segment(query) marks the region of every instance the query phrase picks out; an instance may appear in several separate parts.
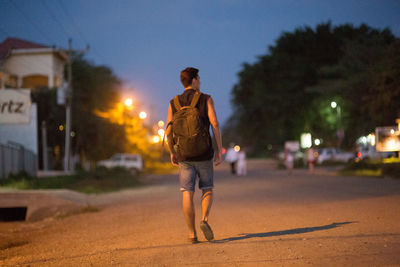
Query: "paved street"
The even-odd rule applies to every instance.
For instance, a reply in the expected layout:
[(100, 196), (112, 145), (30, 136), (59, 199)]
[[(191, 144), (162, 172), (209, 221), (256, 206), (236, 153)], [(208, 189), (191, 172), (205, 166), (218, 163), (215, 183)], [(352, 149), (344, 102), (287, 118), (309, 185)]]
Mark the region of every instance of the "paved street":
[[(201, 243), (193, 245), (186, 241), (187, 232), (180, 206), (180, 196), (176, 175), (150, 176), (151, 186), (98, 196), (85, 196), (80, 200), (97, 208), (98, 212), (87, 212), (59, 218), (49, 218), (34, 222), (0, 223), (0, 238), (7, 241), (0, 251), (0, 266), (105, 266), (109, 265), (130, 266), (304, 266), (400, 266), (400, 180), (357, 177), (341, 177), (320, 169), (312, 176), (305, 170), (296, 170), (290, 177), (286, 171), (276, 170), (272, 162), (259, 160), (249, 162), (249, 174), (245, 177), (230, 176), (226, 165), (217, 168), (215, 180), (215, 198), (209, 221), (215, 233), (216, 242), (206, 242), (199, 228), (198, 233)], [(198, 209), (200, 193), (195, 196)]]

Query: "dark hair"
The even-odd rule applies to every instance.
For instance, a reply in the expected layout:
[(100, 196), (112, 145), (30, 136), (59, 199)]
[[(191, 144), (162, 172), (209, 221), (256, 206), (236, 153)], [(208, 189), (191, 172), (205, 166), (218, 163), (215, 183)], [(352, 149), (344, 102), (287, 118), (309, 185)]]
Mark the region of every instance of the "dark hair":
[(197, 78), (199, 70), (195, 68), (189, 67), (180, 72), (182, 73), (181, 74), (180, 77), (182, 83), (185, 88), (191, 85), (194, 78)]

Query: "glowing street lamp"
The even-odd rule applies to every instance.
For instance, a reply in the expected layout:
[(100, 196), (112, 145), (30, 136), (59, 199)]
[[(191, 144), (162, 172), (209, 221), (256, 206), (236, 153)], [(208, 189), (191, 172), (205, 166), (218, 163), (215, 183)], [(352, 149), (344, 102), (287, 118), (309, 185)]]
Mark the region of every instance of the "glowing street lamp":
[(145, 119), (147, 117), (147, 113), (143, 111), (139, 113), (139, 118), (141, 119)]
[(341, 114), (341, 109), (340, 105), (339, 105), (334, 101), (332, 101), (331, 104), (331, 108), (334, 109), (336, 108), (337, 110), (338, 123), (337, 124), (337, 135), (339, 139), (339, 146), (340, 146), (343, 140), (344, 136), (344, 130), (342, 129)]
[(125, 106), (129, 107), (128, 108), (133, 106), (133, 99), (131, 98), (126, 98), (124, 102)]
[(160, 136), (154, 135), (152, 138), (152, 143), (154, 143), (155, 144), (160, 142), (161, 140)]
[(158, 125), (160, 128), (164, 127), (164, 121), (160, 120), (159, 122), (158, 120)]

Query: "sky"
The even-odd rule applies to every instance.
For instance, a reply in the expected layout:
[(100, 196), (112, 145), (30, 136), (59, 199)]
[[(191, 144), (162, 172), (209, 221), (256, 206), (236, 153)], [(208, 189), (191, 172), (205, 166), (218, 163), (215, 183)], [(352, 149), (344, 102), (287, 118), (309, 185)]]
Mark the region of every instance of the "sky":
[(246, 0), (69, 0), (0, 0), (0, 42), (9, 37), (19, 38), (46, 45), (67, 48), (68, 38), (72, 38), (73, 48), (84, 49), (88, 43), (91, 50), (84, 56), (96, 65), (108, 65), (123, 82), (122, 88), (126, 96), (131, 96), (145, 110), (151, 113), (153, 120), (165, 119), (169, 100), (184, 90), (179, 79), (180, 71), (189, 66), (198, 68), (201, 79), (201, 90), (213, 97), (219, 121), (223, 124), (232, 115), (231, 90), (238, 81), (237, 74), (241, 71), (243, 63), (255, 63), (259, 56), (267, 54), (269, 46), (273, 45), (283, 32), (290, 32), (299, 27), (308, 26), (313, 28), (321, 23), (330, 21), (333, 26), (349, 23), (355, 26), (365, 23), (374, 28), (382, 29), (389, 28), (398, 38), (400, 34), (400, 1), (395, 0)]

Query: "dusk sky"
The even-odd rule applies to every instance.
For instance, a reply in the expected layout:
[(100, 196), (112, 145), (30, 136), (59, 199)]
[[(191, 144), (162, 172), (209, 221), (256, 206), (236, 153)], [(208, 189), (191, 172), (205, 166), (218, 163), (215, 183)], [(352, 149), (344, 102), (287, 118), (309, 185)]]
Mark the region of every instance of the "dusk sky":
[(255, 62), (258, 56), (268, 53), (268, 46), (273, 45), (282, 32), (291, 31), (298, 27), (309, 26), (313, 28), (320, 23), (330, 21), (335, 26), (349, 22), (355, 26), (365, 23), (374, 28), (382, 29), (388, 27), (398, 38), (400, 34), (400, 0), (337, 0), (333, 1), (313, 0), (175, 0), (171, 1), (101, 0), (0, 0), (0, 42), (9, 37), (15, 37), (38, 43), (66, 48), (69, 37), (73, 38), (73, 47), (79, 49), (85, 48), (88, 42), (92, 50), (85, 57), (96, 64), (108, 65), (124, 82), (124, 87), (134, 98), (143, 103), (143, 109), (150, 110), (153, 105), (154, 119), (166, 119), (168, 101), (183, 90), (179, 77), (180, 71), (189, 65), (200, 69), (202, 91), (213, 96), (219, 120), (223, 123), (231, 114), (230, 93), (233, 86), (238, 81), (237, 74), (244, 62), (251, 63)]

